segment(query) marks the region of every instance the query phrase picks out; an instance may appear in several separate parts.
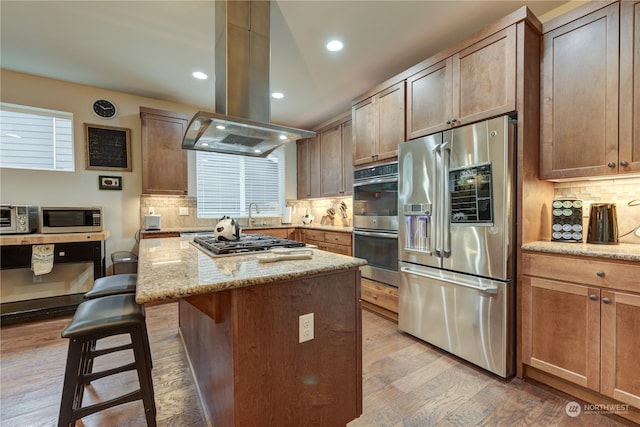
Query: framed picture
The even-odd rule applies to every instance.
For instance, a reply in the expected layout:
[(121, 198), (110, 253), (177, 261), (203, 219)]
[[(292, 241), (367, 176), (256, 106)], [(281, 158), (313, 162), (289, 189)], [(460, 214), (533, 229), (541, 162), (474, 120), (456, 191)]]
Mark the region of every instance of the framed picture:
[(130, 129), (126, 128), (89, 124), (85, 123), (86, 150), (85, 169), (123, 171), (131, 171), (131, 148)]
[(107, 176), (99, 175), (99, 190), (122, 190), (122, 177), (116, 176)]

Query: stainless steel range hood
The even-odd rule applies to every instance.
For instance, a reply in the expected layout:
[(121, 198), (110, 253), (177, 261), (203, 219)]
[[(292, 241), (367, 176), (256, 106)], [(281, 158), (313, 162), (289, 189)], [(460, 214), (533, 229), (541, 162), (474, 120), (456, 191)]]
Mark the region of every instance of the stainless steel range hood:
[(270, 124), (270, 92), (269, 88), (270, 58), (270, 1), (245, 1), (216, 1), (215, 44), (215, 113), (201, 111), (196, 114), (190, 122), (182, 143), (183, 149), (198, 150), (263, 157), (283, 144), (303, 138), (316, 136), (314, 132)]

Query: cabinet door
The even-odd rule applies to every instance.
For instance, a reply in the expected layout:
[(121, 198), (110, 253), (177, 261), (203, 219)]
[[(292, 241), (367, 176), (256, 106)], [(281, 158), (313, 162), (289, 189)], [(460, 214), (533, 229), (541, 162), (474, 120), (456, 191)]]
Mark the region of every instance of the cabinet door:
[(310, 197), (319, 197), (321, 193), (321, 169), (320, 148), (319, 137), (309, 139), (308, 145), (309, 143), (309, 181)]
[(352, 121), (350, 120), (342, 124), (342, 142), (343, 182), (342, 195), (351, 195), (353, 192), (353, 155), (352, 132)]
[(534, 277), (524, 276), (522, 284), (522, 342), (523, 362), (533, 367), (588, 388), (598, 391), (600, 383), (600, 289), (542, 279)]
[(602, 356), (601, 381), (601, 392), (617, 400), (640, 408), (640, 364), (637, 359), (640, 354), (640, 296), (631, 294), (607, 291), (602, 291), (602, 330), (601, 334)]
[(374, 97), (371, 97), (353, 106), (352, 111), (353, 135), (353, 164), (356, 165), (369, 163), (375, 160), (375, 154), (374, 147), (378, 132), (377, 127), (377, 118), (376, 107), (374, 104)]
[(619, 4), (615, 3), (546, 33), (543, 37), (541, 89), (542, 130), (540, 175), (542, 179), (546, 179), (608, 175), (618, 173), (618, 120)]
[(385, 160), (397, 157), (399, 144), (405, 141), (405, 82), (403, 81), (381, 92), (377, 96), (378, 122), (377, 148), (376, 153), (376, 161)]
[(320, 163), (322, 171), (321, 184), (321, 196), (329, 196), (339, 195), (343, 192), (342, 143), (342, 130), (341, 125), (338, 125), (324, 131), (320, 135)]
[(513, 25), (455, 54), (452, 59), (453, 73), (453, 116), (451, 120), (453, 125), (463, 125), (516, 110), (516, 29)]
[(309, 140), (305, 139), (297, 142), (297, 197), (298, 199), (310, 197), (310, 186), (309, 155)]
[(187, 164), (187, 153), (181, 146), (188, 122), (187, 117), (176, 113), (144, 108), (140, 108), (141, 123), (142, 159), (142, 194), (186, 195), (188, 191)]
[(407, 129), (408, 139), (411, 139), (431, 134), (449, 127), (449, 122), (452, 116), (452, 59), (448, 58), (407, 79)]
[(619, 172), (626, 172), (640, 171), (640, 1), (623, 1), (621, 5), (620, 50), (620, 129), (619, 152)]

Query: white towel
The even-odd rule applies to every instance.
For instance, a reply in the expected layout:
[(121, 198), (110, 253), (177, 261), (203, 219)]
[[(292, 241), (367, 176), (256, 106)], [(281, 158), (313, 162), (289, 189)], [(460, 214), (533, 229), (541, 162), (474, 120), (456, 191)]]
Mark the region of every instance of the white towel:
[(45, 245), (32, 245), (32, 265), (31, 269), (35, 275), (41, 275), (45, 274), (50, 273), (53, 267), (54, 255), (54, 244), (47, 244)]

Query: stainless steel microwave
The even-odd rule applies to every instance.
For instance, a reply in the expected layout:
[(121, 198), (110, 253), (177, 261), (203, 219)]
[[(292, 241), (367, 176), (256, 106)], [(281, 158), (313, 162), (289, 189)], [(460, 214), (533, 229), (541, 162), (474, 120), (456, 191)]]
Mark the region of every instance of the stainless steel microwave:
[(0, 205), (0, 234), (25, 234), (37, 232), (38, 226), (38, 207), (29, 205)]
[(67, 233), (90, 232), (99, 232), (103, 230), (103, 226), (102, 207), (41, 207), (40, 212), (40, 229), (41, 233)]

